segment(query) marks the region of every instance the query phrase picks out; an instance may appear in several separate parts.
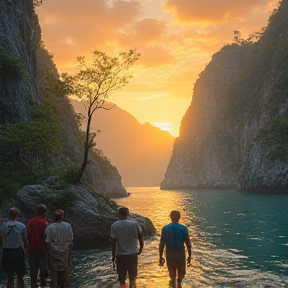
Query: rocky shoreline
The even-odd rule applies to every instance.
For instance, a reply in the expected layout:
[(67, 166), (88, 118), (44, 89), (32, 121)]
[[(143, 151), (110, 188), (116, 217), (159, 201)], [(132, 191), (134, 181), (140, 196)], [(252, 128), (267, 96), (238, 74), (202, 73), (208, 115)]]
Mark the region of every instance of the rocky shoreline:
[[(53, 211), (59, 208), (65, 210), (65, 215), (64, 220), (72, 225), (74, 236), (74, 249), (79, 250), (90, 249), (109, 244), (110, 230), (111, 224), (117, 221), (117, 207), (116, 203), (105, 196), (97, 194), (81, 185), (69, 185), (63, 189), (53, 190), (43, 185), (30, 185), (24, 187), (17, 192), (16, 197), (9, 199), (0, 205), (0, 224), (7, 220), (8, 210), (12, 207), (17, 207), (21, 211), (19, 219), (23, 223), (35, 216), (35, 208), (40, 203), (47, 205), (48, 209), (47, 219), (51, 222)], [(129, 216), (139, 222), (143, 229), (144, 237), (148, 237), (154, 235), (156, 229), (150, 219), (136, 214), (132, 214)], [(60, 202), (58, 206), (54, 204), (53, 210), (44, 199), (49, 199), (49, 201), (54, 198), (54, 203), (62, 194), (66, 197), (67, 189), (70, 191), (68, 195), (74, 195), (77, 200), (69, 207), (66, 208), (61, 206)]]

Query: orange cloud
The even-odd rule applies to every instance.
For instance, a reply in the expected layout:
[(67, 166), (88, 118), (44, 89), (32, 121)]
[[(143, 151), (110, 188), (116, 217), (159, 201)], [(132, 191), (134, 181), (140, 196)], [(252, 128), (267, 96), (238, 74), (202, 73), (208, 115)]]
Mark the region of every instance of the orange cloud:
[[(194, 84), (199, 74), (217, 51), (224, 45), (233, 40), (233, 30), (239, 30), (245, 38), (251, 33), (259, 30), (266, 25), (268, 17), (279, 1), (274, 0), (162, 0), (46, 0), (37, 10), (42, 30), (43, 40), (50, 53), (54, 54), (54, 60), (60, 72), (74, 72), (77, 56), (85, 56), (89, 58), (94, 50), (100, 50), (112, 55), (122, 49), (135, 48), (142, 55), (132, 69), (133, 78), (128, 86), (117, 92), (117, 97), (111, 99), (120, 107), (126, 109), (136, 117), (143, 122), (163, 122), (172, 123), (178, 127), (181, 119), (189, 105)], [(166, 112), (161, 114), (155, 110), (164, 108)], [(139, 106), (140, 99), (148, 99), (142, 102)], [(174, 120), (167, 119), (173, 114)], [(158, 95), (167, 95), (164, 97), (155, 97)]]
[(46, 0), (43, 5), (38, 8), (37, 13), (43, 13), (47, 16), (51, 16), (57, 19), (58, 24), (65, 25), (66, 24), (76, 26), (80, 24), (85, 27), (88, 23), (94, 26), (104, 25), (106, 27), (117, 25), (122, 26), (136, 19), (140, 15), (142, 14), (141, 5), (138, 1), (124, 1), (118, 0), (114, 1), (109, 6), (109, 1), (103, 0), (92, 1), (90, 0), (73, 0), (75, 1), (67, 0)]
[(138, 64), (143, 66), (144, 67), (155, 67), (163, 65), (168, 65), (166, 64), (172, 63), (173, 60), (175, 60), (175, 56), (173, 55), (163, 47), (156, 45), (152, 45), (144, 49), (141, 49), (141, 56), (138, 62)]
[(124, 27), (132, 23), (142, 14), (141, 5), (138, 1), (122, 1), (118, 0), (109, 5), (108, 1), (102, 0), (93, 1), (89, 0), (78, 0), (74, 1), (68, 0), (47, 0), (36, 11), (39, 16), (42, 33), (47, 47), (52, 53), (56, 52), (55, 57), (56, 63), (60, 58), (62, 63), (74, 60), (85, 51), (89, 53), (96, 49), (103, 50), (117, 36)]
[(266, 8), (270, 1), (256, 0), (243, 0), (239, 1), (223, 0), (200, 0), (202, 1), (194, 0), (165, 0), (164, 6), (168, 11), (172, 13), (174, 17), (180, 21), (192, 23), (216, 23), (225, 22), (229, 20), (237, 18), (242, 18), (244, 14), (246, 18), (248, 13), (253, 12), (254, 9), (260, 10)]
[(123, 47), (127, 48), (134, 47), (139, 47), (148, 45), (152, 42), (156, 42), (160, 40), (165, 32), (166, 26), (165, 22), (155, 19), (147, 18), (135, 22), (135, 23), (130, 25), (126, 27), (126, 29), (116, 37), (117, 42)]

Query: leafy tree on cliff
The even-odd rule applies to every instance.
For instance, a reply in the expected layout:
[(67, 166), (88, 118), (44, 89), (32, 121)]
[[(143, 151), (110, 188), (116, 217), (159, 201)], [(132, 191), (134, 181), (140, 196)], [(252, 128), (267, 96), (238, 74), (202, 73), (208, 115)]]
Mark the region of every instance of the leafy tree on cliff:
[(33, 6), (34, 8), (43, 4), (43, 0), (33, 0)]
[(128, 72), (129, 68), (137, 61), (140, 55), (134, 48), (130, 50), (121, 52), (117, 55), (111, 57), (100, 51), (93, 51), (93, 63), (87, 63), (85, 57), (77, 57), (78, 64), (80, 69), (76, 75), (69, 75), (65, 73), (61, 76), (67, 88), (68, 96), (82, 102), (86, 109), (87, 113), (85, 116), (87, 123), (84, 144), (84, 154), (81, 167), (75, 179), (76, 184), (80, 182), (88, 162), (88, 154), (91, 147), (95, 146), (93, 141), (97, 133), (90, 133), (91, 122), (94, 112), (98, 109), (110, 110), (113, 106), (107, 107), (105, 104), (107, 98), (112, 92), (121, 88), (127, 84), (132, 77)]

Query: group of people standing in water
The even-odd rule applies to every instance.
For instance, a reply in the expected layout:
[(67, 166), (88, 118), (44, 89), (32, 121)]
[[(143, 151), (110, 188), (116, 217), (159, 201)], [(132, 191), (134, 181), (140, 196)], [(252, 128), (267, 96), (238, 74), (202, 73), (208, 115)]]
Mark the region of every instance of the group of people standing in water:
[(45, 219), (47, 209), (44, 204), (39, 204), (36, 209), (36, 216), (28, 221), (25, 225), (18, 220), (20, 210), (14, 207), (9, 210), (9, 220), (2, 225), (0, 229), (0, 235), (2, 239), (3, 252), (2, 257), (2, 267), (8, 278), (7, 284), (7, 288), (14, 288), (14, 273), (17, 277), (17, 288), (24, 288), (24, 277), (26, 272), (25, 261), (25, 257), (27, 254), (30, 268), (30, 274), (31, 288), (38, 288), (38, 272), (40, 277), (40, 286), (43, 287), (47, 286), (48, 270), (48, 266), (50, 271), (50, 288), (62, 287), (61, 288), (70, 286), (69, 267), (71, 251), (73, 244), (73, 234), (71, 225), (63, 221), (64, 215), (64, 210), (58, 209), (53, 213), (54, 219), (50, 225)]
[[(36, 209), (36, 216), (28, 221), (26, 225), (18, 221), (19, 213), (19, 209), (14, 207), (9, 210), (9, 220), (2, 225), (0, 229), (0, 235), (2, 239), (3, 252), (2, 259), (2, 267), (8, 278), (7, 284), (7, 288), (14, 288), (14, 273), (17, 277), (17, 288), (24, 288), (24, 277), (26, 272), (25, 261), (25, 256), (28, 256), (30, 271), (31, 288), (38, 288), (38, 273), (40, 279), (39, 284), (42, 288), (47, 286), (48, 266), (50, 274), (50, 288), (66, 288), (70, 287), (71, 252), (73, 245), (73, 234), (71, 225), (63, 221), (64, 215), (64, 211), (58, 208), (54, 213), (54, 221), (49, 224), (45, 219), (47, 209), (44, 204), (39, 204)], [(136, 288), (136, 284), (138, 261), (138, 257), (142, 252), (144, 245), (142, 230), (138, 222), (128, 218), (129, 213), (129, 209), (121, 206), (118, 210), (118, 221), (112, 224), (111, 229), (110, 240), (112, 247), (112, 260), (113, 266), (117, 271), (120, 288), (127, 288), (126, 279), (128, 274), (129, 280), (129, 288)], [(159, 249), (159, 265), (162, 266), (167, 262), (167, 266), (170, 278), (169, 286), (173, 288), (181, 288), (184, 277), (186, 273), (186, 262), (189, 267), (191, 260), (191, 243), (187, 227), (179, 223), (180, 217), (180, 211), (173, 210), (170, 214), (171, 223), (166, 225), (162, 228)], [(163, 253), (166, 246), (166, 260), (163, 257)], [(188, 256), (186, 260), (185, 245), (188, 252)]]

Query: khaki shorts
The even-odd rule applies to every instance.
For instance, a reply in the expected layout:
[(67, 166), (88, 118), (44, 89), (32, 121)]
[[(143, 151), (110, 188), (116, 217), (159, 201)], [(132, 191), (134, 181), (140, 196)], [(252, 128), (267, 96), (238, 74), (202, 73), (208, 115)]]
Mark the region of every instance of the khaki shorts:
[(69, 251), (62, 252), (55, 250), (49, 250), (49, 269), (52, 269), (56, 271), (64, 271), (67, 267), (68, 263), (68, 257)]

